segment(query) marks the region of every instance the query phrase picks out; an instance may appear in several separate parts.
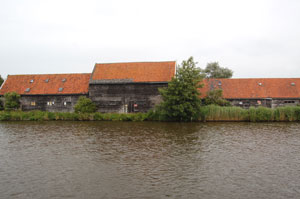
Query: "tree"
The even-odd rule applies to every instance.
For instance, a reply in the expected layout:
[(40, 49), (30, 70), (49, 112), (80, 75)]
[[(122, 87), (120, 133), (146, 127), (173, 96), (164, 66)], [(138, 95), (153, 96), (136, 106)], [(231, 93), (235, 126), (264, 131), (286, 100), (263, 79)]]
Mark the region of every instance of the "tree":
[(75, 112), (78, 113), (94, 113), (96, 110), (96, 105), (91, 101), (92, 100), (84, 96), (80, 96), (74, 108), (75, 108)]
[(229, 101), (225, 100), (223, 97), (223, 90), (219, 89), (215, 89), (217, 90), (212, 90), (207, 92), (207, 95), (204, 100), (205, 104), (206, 105), (210, 105), (212, 104), (222, 106), (229, 106), (231, 105)]
[(198, 90), (203, 85), (199, 83), (203, 80), (203, 75), (201, 75), (201, 69), (196, 67), (196, 61), (195, 63), (192, 56), (187, 60), (182, 62), (181, 66), (178, 66), (176, 75), (172, 79), (169, 83), (167, 88), (162, 88), (158, 90), (162, 96), (163, 102), (158, 106), (158, 110), (166, 120), (179, 121), (190, 121), (198, 119), (200, 107), (201, 107), (201, 100), (199, 97), (200, 94)]
[(0, 74), (0, 88), (1, 86), (4, 81), (4, 80), (1, 76)]
[(19, 108), (20, 108), (20, 95), (15, 92), (9, 92), (4, 94), (5, 101), (5, 105), (4, 106), (5, 110), (9, 111), (11, 110), (15, 110)]
[(227, 68), (221, 67), (220, 67), (218, 62), (211, 62), (210, 64), (209, 62), (203, 72), (206, 76), (206, 78), (231, 78), (233, 74), (233, 71)]

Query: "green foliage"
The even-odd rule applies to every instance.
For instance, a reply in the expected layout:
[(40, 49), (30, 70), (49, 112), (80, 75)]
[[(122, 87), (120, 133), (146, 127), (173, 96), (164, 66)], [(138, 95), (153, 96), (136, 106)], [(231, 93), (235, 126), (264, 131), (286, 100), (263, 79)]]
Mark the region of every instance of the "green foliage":
[(4, 80), (1, 76), (0, 74), (0, 88), (2, 84), (3, 84)]
[(20, 106), (20, 95), (15, 92), (9, 92), (4, 94), (5, 102), (5, 110), (9, 111), (11, 110), (15, 110), (19, 108)]
[(295, 119), (298, 121), (300, 121), (300, 107), (297, 107), (295, 110)]
[(200, 116), (202, 117), (198, 118), (202, 121), (248, 121), (249, 119), (249, 117), (248, 110), (240, 108), (241, 107), (223, 107), (215, 105), (210, 105), (208, 106), (203, 106), (201, 109)]
[(0, 111), (0, 121), (10, 121), (8, 120), (15, 121), (47, 121), (51, 120), (64, 121), (141, 121), (148, 120), (148, 114), (146, 113), (132, 113), (128, 114), (110, 113), (76, 113), (62, 112), (58, 112), (52, 113), (54, 112), (32, 111), (25, 112), (21, 111)]
[(194, 61), (192, 56), (187, 60), (182, 62), (181, 66), (178, 67), (176, 75), (172, 79), (169, 83), (167, 88), (159, 89), (160, 93), (162, 96), (163, 102), (157, 107), (157, 111), (161, 116), (159, 117), (172, 121), (188, 121), (197, 120), (199, 113), (201, 105), (201, 100), (199, 97), (200, 94), (198, 90), (202, 85), (200, 83), (203, 77), (201, 74), (201, 69), (196, 67), (196, 63)]
[(216, 89), (214, 90), (209, 91), (208, 90), (207, 95), (204, 100), (205, 105), (210, 105), (212, 104), (222, 106), (231, 106), (230, 102), (224, 99), (223, 96), (223, 91), (220, 89)]
[(256, 117), (255, 121), (260, 122), (274, 121), (273, 120), (273, 109), (268, 108), (264, 107), (259, 107), (255, 109), (256, 111)]
[[(244, 121), (257, 122), (296, 121), (300, 121), (300, 107), (295, 106), (293, 107), (281, 107), (274, 109), (267, 108), (261, 107), (256, 108), (252, 107), (249, 109), (243, 109), (239, 107), (224, 107), (213, 105), (207, 106), (202, 106), (199, 112), (199, 116), (196, 121)], [(52, 113), (54, 112), (32, 111), (25, 112), (21, 111), (0, 111), (0, 121), (47, 121), (51, 120), (74, 121), (143, 121), (169, 121), (169, 119), (161, 116), (163, 115), (155, 110), (152, 110), (147, 113), (132, 113), (128, 114), (110, 113), (78, 113), (60, 112)]]
[(75, 108), (75, 112), (78, 113), (94, 113), (96, 110), (96, 105), (90, 100), (92, 99), (87, 98), (84, 96), (80, 96), (74, 108)]
[(11, 118), (11, 114), (9, 112), (1, 111), (0, 114), (0, 121), (9, 121)]
[(206, 78), (231, 78), (233, 74), (233, 71), (227, 68), (221, 67), (220, 67), (218, 62), (211, 62), (210, 64), (209, 62), (203, 72), (206, 76)]
[(3, 110), (4, 110), (4, 100), (1, 96), (0, 98), (0, 111)]

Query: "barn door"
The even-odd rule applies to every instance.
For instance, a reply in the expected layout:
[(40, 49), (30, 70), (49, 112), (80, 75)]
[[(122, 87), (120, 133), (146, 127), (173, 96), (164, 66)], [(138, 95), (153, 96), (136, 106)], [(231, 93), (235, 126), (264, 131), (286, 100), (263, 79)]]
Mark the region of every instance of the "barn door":
[(134, 101), (129, 101), (128, 108), (128, 113), (130, 113), (134, 112)]

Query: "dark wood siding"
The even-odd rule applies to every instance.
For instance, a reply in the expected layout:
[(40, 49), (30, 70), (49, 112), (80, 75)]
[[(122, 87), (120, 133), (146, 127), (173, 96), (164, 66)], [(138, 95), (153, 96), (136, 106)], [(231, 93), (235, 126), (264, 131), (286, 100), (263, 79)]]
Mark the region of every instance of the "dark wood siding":
[(25, 95), (21, 96), (21, 109), (24, 111), (39, 110), (43, 111), (58, 112), (72, 112), (74, 111), (74, 107), (77, 101), (80, 96), (88, 96), (86, 95)]
[(117, 112), (121, 113), (132, 112), (145, 112), (152, 108), (157, 104), (161, 102), (161, 97), (159, 93), (158, 88), (166, 87), (168, 83), (129, 83), (125, 84), (90, 84), (89, 89), (89, 96), (96, 104), (99, 112)]
[(226, 99), (234, 106), (238, 106), (244, 108), (257, 107), (261, 106), (271, 108), (281, 107), (288, 106), (295, 106), (299, 104), (300, 104), (300, 99), (286, 98), (288, 99), (274, 99), (268, 98), (266, 99)]

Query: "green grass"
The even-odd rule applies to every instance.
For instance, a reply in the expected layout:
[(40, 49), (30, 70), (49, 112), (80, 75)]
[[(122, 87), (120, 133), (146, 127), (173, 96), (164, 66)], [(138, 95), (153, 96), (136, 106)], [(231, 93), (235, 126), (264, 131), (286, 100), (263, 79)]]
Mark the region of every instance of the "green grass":
[(264, 107), (257, 107), (259, 108), (250, 107), (250, 109), (244, 109), (237, 107), (223, 107), (212, 105), (208, 106), (202, 107), (200, 115), (200, 120), (203, 121), (238, 121), (261, 122), (265, 122), (288, 121), (300, 121), (300, 106), (288, 107), (281, 107), (273, 109)]
[[(26, 112), (20, 111), (0, 111), (0, 121), (49, 121), (53, 120), (66, 121), (170, 121), (159, 111), (150, 110), (148, 113), (132, 113), (128, 114), (114, 113), (79, 113), (57, 112), (31, 111)], [(203, 106), (200, 111), (198, 121), (237, 121), (260, 122), (292, 121), (300, 121), (300, 106), (288, 107), (281, 107), (274, 109), (267, 108), (263, 107), (256, 108), (252, 107), (249, 109), (244, 109), (237, 107), (222, 107), (214, 105), (210, 105), (208, 106)]]
[(0, 121), (49, 121), (53, 120), (60, 121), (143, 121), (147, 119), (147, 114), (145, 113), (123, 114), (113, 113), (76, 113), (62, 112), (58, 112), (52, 113), (54, 112), (32, 111), (25, 112), (21, 111), (0, 111)]
[(237, 107), (224, 107), (213, 105), (208, 105), (210, 106), (205, 106), (201, 108), (200, 113), (200, 120), (203, 121), (248, 121), (249, 115), (247, 110)]

